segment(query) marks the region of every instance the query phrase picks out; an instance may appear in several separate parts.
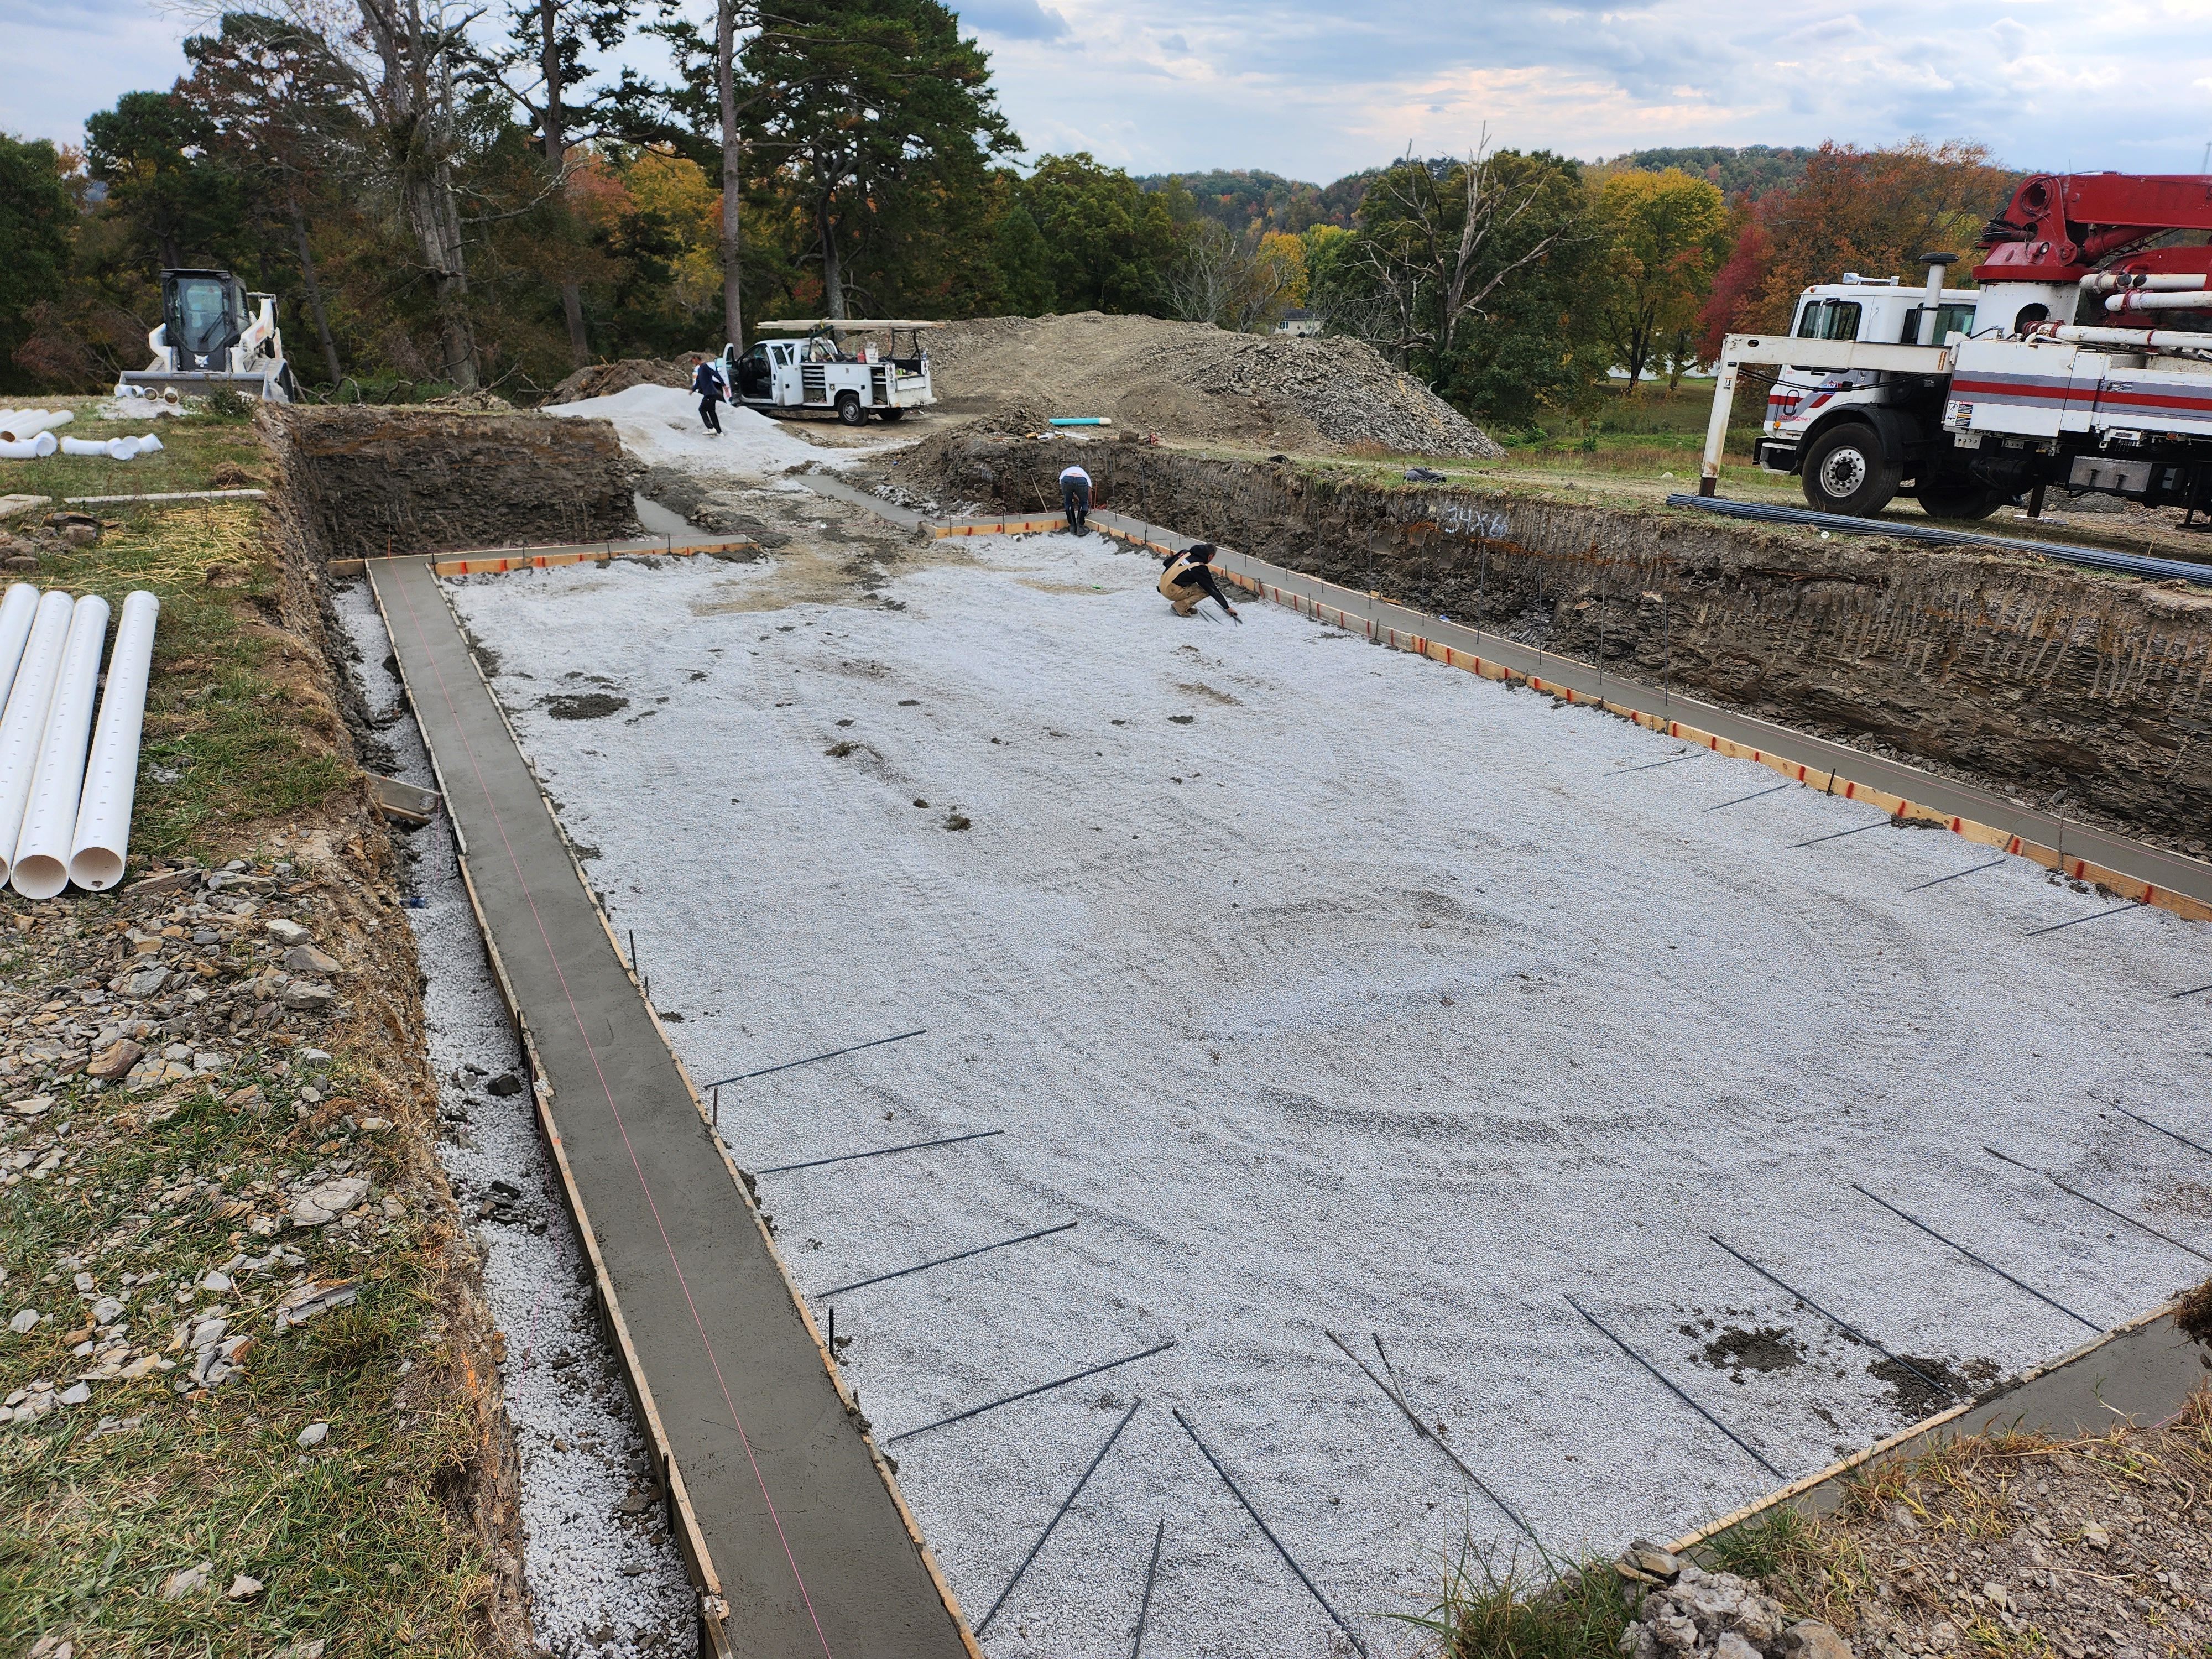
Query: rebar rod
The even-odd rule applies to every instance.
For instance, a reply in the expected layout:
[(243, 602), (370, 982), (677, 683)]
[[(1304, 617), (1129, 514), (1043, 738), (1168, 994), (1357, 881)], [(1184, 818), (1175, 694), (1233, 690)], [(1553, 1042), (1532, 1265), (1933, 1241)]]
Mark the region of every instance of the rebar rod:
[(1893, 823), (1893, 819), (1884, 817), (1844, 830), (1814, 837), (1792, 845), (1794, 848), (1801, 848), (1881, 827)]
[(1642, 763), (1634, 766), (1613, 769), (1607, 775), (1637, 772), (1673, 764), (1693, 757), (1706, 751), (1700, 750), (1694, 750), (1652, 763)]
[(1316, 1601), (1364, 1658), (1369, 1651), (1364, 1643), (1332, 1605), (1247, 1498), (1179, 1408), (1173, 1409), (1173, 1416), (1256, 1526)]
[(1702, 810), (1708, 812), (1722, 810), (1754, 799), (1791, 787), (1791, 781), (1786, 781), (1781, 783), (1757, 791), (1747, 795), (1707, 807)]
[(1135, 1628), (1130, 1659), (1140, 1659), (1149, 1619), (1149, 1611), (1164, 1542), (1164, 1520), (1163, 1516), (1158, 1522), (1155, 1538), (1143, 1584), (1139, 1616)]
[(1860, 1329), (1715, 1236), (1708, 1234), (1709, 1239), (1733, 1257), (1822, 1316), (1848, 1334), (1875, 1349), (1938, 1392), (1948, 1395), (1956, 1392), (1951, 1385), (1936, 1381)]
[(2102, 1332), (2104, 1328), (2029, 1285), (1868, 1189), (1855, 1181), (1849, 1183), (1863, 1195), (1972, 1261), (2093, 1331)]
[(1156, 1355), (1176, 1346), (1173, 1338), (1144, 1351), (1121, 1357), (948, 1416), (887, 1437), (884, 1443), (894, 1443), (976, 1416), (998, 1407), (1042, 1394), (1100, 1373)]
[(2141, 901), (2131, 901), (2108, 909), (2031, 930), (2023, 937), (2033, 937), (2085, 922), (2095, 921), (2131, 910), (2146, 908)]
[(2212, 1156), (2212, 1149), (2172, 1130), (2115, 1104), (2114, 1109), (2136, 1121), (2166, 1135), (2208, 1156)]
[(1073, 1229), (1079, 1224), (1071, 1221), (1012, 1237), (992, 1242), (943, 1257), (923, 1261), (903, 1268), (864, 1279), (817, 1292), (814, 1299), (821, 1302), (849, 1291), (908, 1276), (994, 1250), (1048, 1237)]
[(974, 1139), (1005, 1134), (1004, 1129), (993, 1129), (849, 1154), (824, 1158), (757, 1170), (752, 1172), (756, 1176), (790, 1172), (848, 1162), (914, 1151), (952, 1145)]
[(994, 1603), (974, 1627), (978, 1638), (984, 1634), (1067, 1511), (1142, 1404), (1141, 1396), (1128, 1407), (1060, 1504)]
[[(1375, 1383), (1409, 1421), (1418, 1434), (1437, 1447), (1475, 1487), (1541, 1549), (1542, 1544), (1528, 1523), (1419, 1416), (1404, 1394), (1401, 1384), (1393, 1387), (1396, 1380), (1394, 1370), (1389, 1382), (1376, 1375), (1342, 1339), (1326, 1328), (1323, 1334)], [(1382, 1350), (1379, 1334), (1374, 1335), (1378, 1354), (1387, 1369), (1389, 1363)]]
[(708, 1085), (710, 1088), (812, 1064), (823, 1060), (927, 1034), (927, 1028), (918, 1028), (913, 1030), (809, 1056), (805, 1058), (714, 1080)]
[(1996, 867), (2006, 861), (2005, 858), (2000, 857), (1992, 860), (1919, 884), (1904, 890), (1907, 892), (1917, 891)]
[(2025, 1163), (1984, 1144), (1984, 1151), (2002, 1161), (2042, 1176), (2059, 1188), (2121, 1221), (2209, 1263), (2212, 1263), (2212, 1257), (2147, 1224), (2073, 1187), (2051, 1172)]
[(1781, 1471), (1730, 1430), (1714, 1415), (1592, 1316), (1578, 1301), (1570, 1296), (1565, 1298), (1572, 1308), (1636, 1363), (1682, 1401), (1777, 1480), (1784, 1479)]

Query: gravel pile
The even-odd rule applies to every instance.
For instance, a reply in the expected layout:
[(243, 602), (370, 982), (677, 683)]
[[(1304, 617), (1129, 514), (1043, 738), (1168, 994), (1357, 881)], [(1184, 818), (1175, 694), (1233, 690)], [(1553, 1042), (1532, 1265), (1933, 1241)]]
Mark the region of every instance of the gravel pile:
[(954, 413), (998, 414), (1012, 406), (1062, 416), (1099, 415), (1171, 438), (1261, 442), (1301, 449), (1343, 449), (1370, 444), (1392, 453), (1462, 457), (1501, 455), (1500, 447), (1415, 378), (1392, 368), (1370, 345), (1346, 337), (1298, 338), (1230, 333), (1209, 325), (1089, 313), (1062, 316), (983, 319), (945, 325), (926, 337), (937, 392)]

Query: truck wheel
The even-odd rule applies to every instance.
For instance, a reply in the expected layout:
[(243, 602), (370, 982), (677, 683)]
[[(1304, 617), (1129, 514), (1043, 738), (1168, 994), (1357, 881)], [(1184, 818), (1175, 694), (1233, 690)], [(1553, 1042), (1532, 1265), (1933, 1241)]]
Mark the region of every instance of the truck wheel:
[(1948, 480), (1936, 482), (1923, 482), (1916, 486), (1915, 495), (1929, 517), (1966, 520), (1985, 520), (2002, 504), (2004, 498), (1999, 491), (1971, 481)]
[(1802, 486), (1808, 502), (1817, 511), (1850, 516), (1869, 516), (1880, 511), (1895, 495), (1901, 479), (1901, 467), (1884, 457), (1881, 442), (1872, 427), (1857, 422), (1832, 427), (1812, 443), (1802, 465)]
[(849, 427), (856, 427), (865, 424), (867, 412), (862, 408), (856, 392), (846, 392), (838, 395), (836, 405), (837, 418), (842, 423)]
[(906, 412), (904, 407), (890, 406), (878, 410), (881, 419), (886, 422), (896, 422), (902, 419)]

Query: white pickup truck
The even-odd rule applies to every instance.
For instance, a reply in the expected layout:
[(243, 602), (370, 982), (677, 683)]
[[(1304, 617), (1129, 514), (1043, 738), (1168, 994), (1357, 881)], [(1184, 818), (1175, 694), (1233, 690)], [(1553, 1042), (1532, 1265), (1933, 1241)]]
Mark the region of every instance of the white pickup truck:
[[(782, 319), (757, 325), (763, 332), (798, 333), (805, 337), (790, 340), (760, 340), (742, 354), (734, 343), (726, 345), (720, 362), (734, 402), (761, 410), (833, 414), (846, 426), (862, 426), (872, 412), (888, 422), (902, 420), (908, 410), (935, 403), (921, 331), (938, 325), (922, 321), (871, 319)], [(848, 352), (842, 336), (884, 336), (888, 351), (871, 341), (857, 342)]]

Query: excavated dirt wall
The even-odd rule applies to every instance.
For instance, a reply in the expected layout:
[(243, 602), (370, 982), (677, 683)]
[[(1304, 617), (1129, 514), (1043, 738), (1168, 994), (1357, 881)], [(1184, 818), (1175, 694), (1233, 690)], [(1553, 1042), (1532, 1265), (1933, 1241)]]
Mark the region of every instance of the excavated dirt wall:
[(271, 409), (264, 415), (271, 444), (283, 465), (289, 507), (313, 546), (326, 559), (505, 546), (584, 543), (635, 533), (632, 483), (642, 468), (623, 453), (611, 422), (519, 412), (457, 412), (368, 407)]
[(1027, 512), (1057, 506), (1052, 483), (1061, 466), (1079, 460), (1097, 482), (1099, 504), (1334, 580), (1731, 707), (1955, 774), (2203, 855), (2212, 844), (2212, 596), (1991, 551), (1943, 549), (1705, 520), (1675, 510), (1573, 505), (1503, 494), (1340, 481), (1285, 464), (1217, 462), (1137, 444), (1035, 442), (981, 435), (931, 445), (896, 473), (902, 482)]

